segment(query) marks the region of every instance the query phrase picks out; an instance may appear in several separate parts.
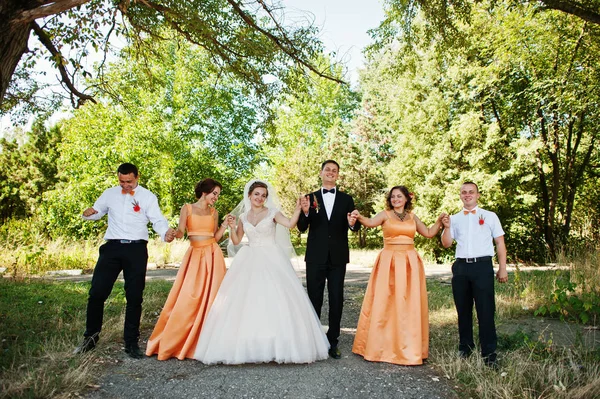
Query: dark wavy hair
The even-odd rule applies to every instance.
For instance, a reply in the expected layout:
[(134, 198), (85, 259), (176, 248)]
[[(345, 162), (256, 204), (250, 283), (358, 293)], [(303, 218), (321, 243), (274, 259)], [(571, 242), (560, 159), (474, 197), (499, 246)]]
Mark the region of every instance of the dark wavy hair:
[(268, 188), (267, 184), (261, 181), (254, 181), (250, 186), (248, 190), (248, 196), (250, 196), (256, 188), (262, 187), (260, 188), (265, 188), (267, 196), (267, 198), (269, 194), (268, 192)]
[(412, 210), (412, 206), (413, 207), (411, 194), (407, 188), (407, 187), (401, 185), (399, 186), (395, 186), (391, 188), (386, 197), (386, 201), (387, 209), (389, 210), (393, 209), (393, 207), (391, 203), (391, 196), (393, 191), (396, 190), (400, 190), (407, 200), (405, 206), (404, 205), (404, 210), (408, 212), (408, 211)]
[(207, 194), (213, 191), (215, 187), (219, 187), (222, 191), (222, 184), (217, 181), (213, 179), (209, 178), (205, 178), (197, 183), (195, 187), (195, 195), (198, 199), (202, 197), (202, 194)]

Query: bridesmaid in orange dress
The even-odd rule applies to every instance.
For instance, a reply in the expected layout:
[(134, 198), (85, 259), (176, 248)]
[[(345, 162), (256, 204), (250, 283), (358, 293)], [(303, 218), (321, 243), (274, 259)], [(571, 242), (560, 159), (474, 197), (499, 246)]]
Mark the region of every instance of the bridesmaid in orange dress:
[(440, 230), (442, 225), (441, 219), (445, 214), (440, 215), (434, 225), (428, 228), (412, 211), (412, 198), (405, 186), (395, 186), (389, 192), (386, 200), (388, 209), (379, 213), (373, 218), (367, 218), (354, 211), (360, 223), (367, 227), (382, 226), (384, 241), (384, 245), (375, 262), (363, 302), (352, 351), (370, 361), (386, 362), (402, 365), (421, 365), (428, 356), (429, 336), (427, 290), (423, 262), (420, 256), (414, 249), (413, 239), (416, 231), (428, 238), (435, 236)]
[(174, 357), (179, 359), (190, 358), (194, 355), (200, 331), (206, 316), (213, 302), (226, 271), (225, 261), (217, 241), (221, 238), (227, 227), (227, 218), (218, 229), (218, 212), (213, 207), (219, 196), (222, 188), (221, 184), (213, 179), (207, 178), (196, 184), (195, 191), (197, 202), (193, 204), (186, 204), (182, 207), (176, 237), (182, 238), (186, 228), (190, 245), (183, 259), (174, 283), (152, 334), (148, 342), (146, 352), (147, 356), (158, 355), (158, 360), (164, 360)]

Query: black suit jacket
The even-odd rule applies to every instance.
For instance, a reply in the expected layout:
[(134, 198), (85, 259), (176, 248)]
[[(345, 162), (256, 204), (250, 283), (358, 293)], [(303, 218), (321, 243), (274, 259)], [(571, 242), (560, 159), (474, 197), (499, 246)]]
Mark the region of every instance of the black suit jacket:
[[(351, 212), (355, 209), (353, 200), (351, 196), (338, 190), (336, 194), (334, 205), (332, 211), (331, 217), (328, 221), (321, 190), (309, 194), (311, 204), (308, 216), (301, 212), (297, 227), (302, 233), (310, 227), (308, 235), (307, 246), (305, 260), (308, 263), (313, 263), (326, 264), (329, 258), (332, 264), (337, 265), (347, 264), (349, 260), (348, 233), (349, 225), (348, 226), (347, 214)], [(317, 200), (319, 209), (317, 212), (313, 205), (315, 199)], [(353, 229), (355, 231), (361, 227), (357, 221)]]

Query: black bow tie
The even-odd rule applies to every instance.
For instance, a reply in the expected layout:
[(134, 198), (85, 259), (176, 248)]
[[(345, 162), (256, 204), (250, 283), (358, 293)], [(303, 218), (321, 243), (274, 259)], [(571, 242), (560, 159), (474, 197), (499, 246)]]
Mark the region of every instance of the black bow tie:
[(335, 188), (329, 189), (330, 190), (323, 188), (322, 191), (323, 194), (330, 193), (335, 194)]

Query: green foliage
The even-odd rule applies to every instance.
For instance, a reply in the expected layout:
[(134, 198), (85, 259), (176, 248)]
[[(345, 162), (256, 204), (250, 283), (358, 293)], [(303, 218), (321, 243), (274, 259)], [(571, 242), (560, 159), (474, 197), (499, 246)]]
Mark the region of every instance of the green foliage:
[(110, 82), (118, 102), (107, 99), (104, 103), (86, 105), (75, 112), (73, 117), (62, 122), (63, 139), (60, 145), (60, 156), (58, 166), (62, 180), (54, 190), (44, 193), (44, 201), (39, 211), (52, 236), (96, 237), (104, 230), (106, 221), (91, 224), (80, 217), (82, 210), (92, 205), (103, 190), (116, 184), (116, 167), (123, 162), (133, 162), (140, 169), (140, 184), (152, 191), (158, 196), (163, 213), (176, 224), (181, 205), (195, 201), (194, 186), (201, 178), (212, 177), (224, 184), (222, 199), (216, 204), (222, 214), (231, 209), (238, 199), (239, 187), (256, 162), (260, 160), (254, 138), (262, 123), (260, 110), (248, 100), (253, 94), (243, 86), (219, 76), (210, 65), (211, 60), (202, 50), (181, 42), (158, 42), (154, 47), (164, 56), (154, 58), (151, 64), (139, 65), (135, 63), (137, 55), (133, 49), (128, 49), (120, 63), (114, 65), (106, 77)]
[(17, 130), (12, 132), (15, 138), (8, 138), (4, 137), (0, 139), (0, 191), (0, 220), (4, 221), (10, 218), (32, 216), (43, 200), (43, 194), (54, 187), (58, 180), (57, 173), (58, 145), (61, 139), (61, 132), (57, 127), (45, 128), (45, 119), (39, 119), (34, 122), (30, 131), (24, 133)]
[[(36, 68), (44, 58), (53, 67), (63, 66), (75, 88), (66, 91), (74, 108), (80, 106), (91, 97), (101, 95), (103, 89), (86, 78), (102, 78), (107, 68), (107, 61), (116, 49), (111, 43), (116, 39), (151, 56), (140, 58), (140, 63), (150, 62), (154, 55), (151, 43), (170, 39), (170, 35), (165, 35), (165, 29), (171, 29), (181, 38), (204, 49), (211, 59), (211, 69), (226, 79), (235, 79), (254, 89), (264, 101), (270, 99), (277, 90), (294, 84), (289, 69), (309, 69), (321, 76), (328, 76), (309, 62), (323, 50), (317, 34), (317, 28), (308, 23), (309, 18), (288, 23), (280, 7), (259, 0), (242, 3), (224, 0), (193, 0), (182, 2), (163, 0), (144, 2), (93, 0), (77, 0), (57, 7), (60, 11), (45, 18), (36, 32), (37, 37), (45, 37), (52, 46), (31, 40), (28, 48), (25, 34), (22, 53), (5, 55), (6, 69), (12, 71), (8, 66), (21, 63), (4, 101), (4, 91), (11, 79), (10, 74), (2, 77), (1, 111), (6, 112), (17, 106), (23, 111), (41, 111), (56, 106), (56, 97), (49, 104), (35, 99), (40, 90), (52, 88), (39, 83), (48, 70), (37, 72)], [(30, 32), (29, 20), (23, 21), (23, 14), (39, 15), (38, 2), (23, 3), (17, 0), (8, 0), (0, 29), (5, 33), (21, 23)], [(103, 61), (96, 63), (86, 62), (92, 54)], [(276, 84), (267, 83), (263, 78), (268, 75), (275, 78)], [(53, 9), (45, 12), (57, 12)]]
[[(390, 160), (385, 170), (389, 185), (403, 183), (418, 195), (416, 212), (425, 223), (433, 221), (439, 212), (455, 212), (460, 206), (457, 193), (461, 183), (466, 180), (478, 182), (482, 194), (480, 206), (496, 211), (505, 228), (509, 258), (542, 261), (556, 258), (558, 248), (567, 242), (575, 221), (584, 222), (587, 229), (584, 240), (590, 240), (598, 233), (579, 217), (574, 217), (582, 206), (590, 183), (586, 183), (595, 172), (592, 160), (598, 158), (597, 142), (600, 132), (592, 122), (596, 117), (600, 95), (596, 62), (599, 56), (598, 29), (562, 14), (550, 12), (537, 14), (534, 7), (485, 2), (452, 8), (443, 17), (453, 19), (453, 28), (462, 39), (448, 42), (430, 32), (432, 15), (441, 15), (446, 6), (440, 3), (425, 7), (421, 2), (390, 2), (390, 12), (381, 32), (379, 47), (374, 47), (369, 54), (369, 65), (362, 77), (364, 112), (371, 116), (369, 124), (388, 139)], [(402, 17), (410, 18), (410, 31), (385, 29), (393, 24), (403, 25)], [(412, 8), (412, 15), (397, 13), (417, 3), (423, 8), (423, 14)], [(443, 258), (445, 252), (430, 248)], [(410, 33), (411, 41), (402, 40)]]
[(546, 304), (542, 305), (535, 311), (535, 315), (542, 316), (558, 316), (561, 320), (578, 322), (585, 324), (591, 323), (596, 324), (600, 319), (600, 293), (587, 291), (582, 292), (578, 289), (578, 285), (570, 280), (570, 274), (557, 273), (555, 283), (555, 289), (548, 295)]

